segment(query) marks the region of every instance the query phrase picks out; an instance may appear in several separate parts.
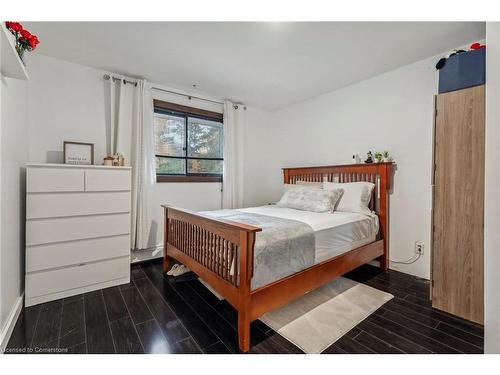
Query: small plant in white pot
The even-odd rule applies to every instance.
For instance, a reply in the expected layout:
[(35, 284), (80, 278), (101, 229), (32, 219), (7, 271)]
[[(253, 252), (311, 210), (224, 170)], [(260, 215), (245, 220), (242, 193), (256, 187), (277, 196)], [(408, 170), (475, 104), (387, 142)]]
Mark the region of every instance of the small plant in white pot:
[(382, 155), (383, 158), (382, 159), (383, 162), (390, 162), (390, 158), (389, 153), (388, 151), (384, 151)]
[(374, 155), (375, 161), (378, 163), (380, 163), (382, 159), (382, 153), (378, 152), (377, 151)]

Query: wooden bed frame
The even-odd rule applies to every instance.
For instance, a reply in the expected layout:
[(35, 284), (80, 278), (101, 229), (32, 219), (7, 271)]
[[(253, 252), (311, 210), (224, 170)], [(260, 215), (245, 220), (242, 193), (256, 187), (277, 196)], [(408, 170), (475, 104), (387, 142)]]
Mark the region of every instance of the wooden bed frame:
[[(238, 312), (238, 327), (239, 347), (242, 352), (247, 352), (250, 347), (250, 323), (267, 312), (279, 307), (374, 259), (379, 259), (382, 270), (386, 271), (388, 267), (388, 237), (389, 205), (388, 199), (392, 169), (392, 163), (375, 163), (316, 167), (284, 168), (284, 184), (294, 184), (298, 181), (320, 182), (324, 181), (337, 182), (369, 181), (376, 185), (369, 207), (379, 215), (380, 230), (376, 241), (347, 252), (267, 285), (251, 291), (251, 281), (253, 274), (253, 252), (256, 233), (262, 229), (251, 225), (208, 217), (201, 214), (164, 205), (164, 254), (163, 269), (166, 273), (169, 269), (169, 256), (187, 266), (229, 302)], [(231, 270), (232, 261), (236, 266)]]

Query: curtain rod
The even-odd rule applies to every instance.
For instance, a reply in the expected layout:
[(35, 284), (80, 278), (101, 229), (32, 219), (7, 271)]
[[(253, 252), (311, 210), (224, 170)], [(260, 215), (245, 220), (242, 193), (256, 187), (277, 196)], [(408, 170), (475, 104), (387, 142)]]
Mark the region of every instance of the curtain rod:
[(152, 90), (155, 90), (169, 93), (181, 96), (184, 96), (190, 99), (194, 98), (196, 99), (214, 103), (219, 104), (224, 104), (224, 102), (208, 99), (191, 95), (181, 93), (164, 89), (156, 87), (151, 87)]
[(108, 80), (112, 79), (113, 81), (114, 82), (119, 81), (123, 81), (125, 85), (126, 84), (132, 84), (135, 86), (137, 86), (137, 81), (131, 81), (121, 78), (113, 77), (108, 74), (106, 74), (102, 77), (106, 80)]

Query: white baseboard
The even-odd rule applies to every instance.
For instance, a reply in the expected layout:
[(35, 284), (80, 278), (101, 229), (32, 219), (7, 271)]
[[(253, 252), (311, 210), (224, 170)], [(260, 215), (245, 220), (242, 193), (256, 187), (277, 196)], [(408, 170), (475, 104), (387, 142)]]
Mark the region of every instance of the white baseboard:
[(0, 334), (0, 353), (4, 353), (5, 350), (12, 333), (21, 311), (23, 307), (24, 293), (18, 297), (14, 305)]

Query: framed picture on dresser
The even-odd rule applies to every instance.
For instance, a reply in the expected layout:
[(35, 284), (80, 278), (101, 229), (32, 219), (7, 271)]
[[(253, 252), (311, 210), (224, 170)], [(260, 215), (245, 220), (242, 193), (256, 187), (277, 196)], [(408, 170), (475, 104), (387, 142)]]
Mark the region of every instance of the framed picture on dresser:
[(65, 164), (82, 165), (94, 165), (94, 144), (88, 143), (76, 142), (64, 141), (63, 148), (64, 162)]

